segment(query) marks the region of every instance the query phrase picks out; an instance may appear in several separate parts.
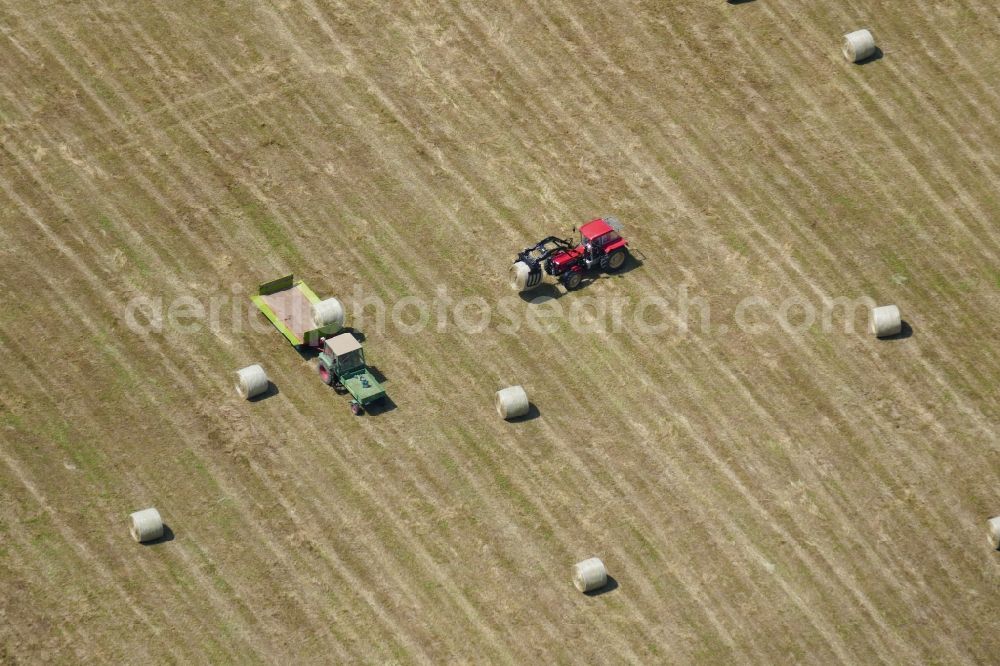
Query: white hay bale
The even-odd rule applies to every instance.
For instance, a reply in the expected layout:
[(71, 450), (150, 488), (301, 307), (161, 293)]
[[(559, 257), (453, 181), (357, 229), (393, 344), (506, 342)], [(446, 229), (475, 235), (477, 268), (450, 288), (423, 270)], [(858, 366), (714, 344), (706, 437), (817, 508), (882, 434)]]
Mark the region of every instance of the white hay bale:
[(130, 533), (133, 539), (137, 542), (145, 542), (155, 540), (161, 538), (164, 532), (162, 519), (156, 508), (148, 508), (143, 510), (132, 513), (129, 518), (130, 524)]
[(607, 571), (604, 564), (600, 559), (595, 557), (580, 562), (574, 565), (573, 570), (573, 582), (575, 587), (581, 592), (586, 592), (598, 589), (604, 587), (607, 583)]
[(899, 308), (895, 305), (888, 305), (871, 309), (869, 320), (869, 332), (877, 337), (884, 337), (896, 335), (900, 333), (902, 329), (901, 315)]
[(335, 324), (338, 330), (343, 327), (345, 319), (345, 314), (343, 306), (339, 300), (335, 298), (329, 298), (312, 304), (312, 315), (315, 325), (320, 328)]
[(513, 264), (509, 271), (509, 282), (511, 287), (516, 291), (523, 291), (527, 287), (530, 274), (530, 268), (524, 261), (518, 261)]
[(261, 365), (257, 364), (243, 368), (237, 371), (236, 389), (238, 393), (242, 398), (249, 399), (261, 394), (267, 390), (269, 385), (269, 380), (264, 370)]
[(507, 419), (515, 418), (526, 415), (529, 410), (529, 403), (528, 396), (523, 388), (519, 385), (502, 389), (496, 393), (495, 404), (497, 411), (502, 418)]
[(845, 35), (842, 49), (845, 58), (850, 62), (854, 63), (862, 61), (874, 55), (876, 46), (873, 36), (869, 30), (865, 29), (861, 29)]
[(988, 540), (993, 549), (1000, 549), (1000, 516), (999, 516), (988, 519)]

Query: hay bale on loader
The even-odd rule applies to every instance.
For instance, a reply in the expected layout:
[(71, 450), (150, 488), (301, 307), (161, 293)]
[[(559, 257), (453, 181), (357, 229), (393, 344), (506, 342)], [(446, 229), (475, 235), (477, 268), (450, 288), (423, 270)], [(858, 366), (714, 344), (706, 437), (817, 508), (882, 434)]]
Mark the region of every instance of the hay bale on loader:
[(339, 300), (335, 298), (329, 298), (312, 304), (311, 309), (314, 324), (319, 328), (334, 326), (339, 330), (343, 327), (345, 320), (345, 312), (343, 306)]

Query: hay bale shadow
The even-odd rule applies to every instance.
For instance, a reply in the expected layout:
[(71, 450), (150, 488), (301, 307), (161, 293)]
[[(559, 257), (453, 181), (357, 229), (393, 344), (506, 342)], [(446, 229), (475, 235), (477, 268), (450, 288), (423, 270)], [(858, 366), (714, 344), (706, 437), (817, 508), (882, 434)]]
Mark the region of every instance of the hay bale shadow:
[(510, 423), (519, 423), (533, 420), (540, 417), (540, 412), (536, 405), (529, 401), (529, 408), (527, 413), (522, 416), (508, 419), (506, 420)]
[(600, 588), (583, 593), (589, 597), (596, 597), (613, 591), (619, 588), (619, 584), (615, 578), (609, 575), (608, 574), (606, 584)]
[(269, 380), (268, 383), (268, 387), (264, 392), (248, 399), (251, 403), (259, 402), (280, 394), (280, 390), (278, 389), (277, 385)]
[(165, 522), (163, 525), (163, 533), (161, 537), (157, 539), (140, 543), (144, 546), (153, 546), (169, 542), (175, 540), (175, 535), (172, 529)]
[(856, 65), (863, 66), (874, 62), (880, 60), (884, 57), (884, 52), (880, 48), (876, 46), (874, 51), (872, 55), (865, 59), (854, 63)]
[(880, 338), (878, 340), (887, 341), (900, 340), (910, 338), (913, 334), (913, 330), (909, 323), (904, 320), (901, 323), (901, 327), (900, 332), (894, 335)]

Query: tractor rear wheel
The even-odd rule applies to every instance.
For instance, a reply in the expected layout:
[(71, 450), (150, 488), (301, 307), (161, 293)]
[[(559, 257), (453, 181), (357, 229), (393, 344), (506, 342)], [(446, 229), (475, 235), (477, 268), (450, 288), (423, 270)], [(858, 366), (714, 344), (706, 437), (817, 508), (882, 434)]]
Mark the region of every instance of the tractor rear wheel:
[(318, 372), (322, 382), (330, 387), (334, 382), (334, 376), (332, 372), (327, 367), (320, 363), (318, 367)]
[(621, 269), (625, 262), (626, 258), (626, 251), (623, 249), (618, 249), (602, 257), (601, 264), (602, 269), (607, 272), (612, 272)]
[(582, 273), (576, 271), (572, 271), (563, 276), (562, 282), (568, 291), (573, 291), (580, 287), (583, 278)]

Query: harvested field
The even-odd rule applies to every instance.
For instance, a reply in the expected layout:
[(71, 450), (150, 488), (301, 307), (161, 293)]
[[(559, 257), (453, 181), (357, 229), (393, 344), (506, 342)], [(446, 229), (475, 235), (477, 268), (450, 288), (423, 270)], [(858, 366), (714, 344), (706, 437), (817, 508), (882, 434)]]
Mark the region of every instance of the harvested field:
[[(985, 520), (1000, 512), (1000, 11), (988, 0), (911, 3), (885, 0), (710, 2), (362, 2), (329, 0), (0, 2), (0, 662), (629, 662), (990, 663), (1000, 651), (1000, 557), (985, 543)], [(258, 284), (293, 272), (321, 295), (340, 298), (393, 402), (385, 412), (357, 417), (247, 301)], [(604, 213), (619, 217), (640, 260), (541, 306), (512, 296), (506, 274), (517, 250)], [(453, 317), (420, 327), (418, 306), (395, 308), (403, 324), (377, 325), (375, 304), (441, 295), (506, 304), (508, 319), (524, 320), (546, 307), (635, 310), (655, 293), (679, 308), (611, 329), (551, 319), (552, 332), (490, 325), (472, 334)], [(866, 332), (864, 298), (899, 305), (907, 325), (897, 339), (875, 340)], [(594, 554), (604, 561), (618, 588), (592, 597), (572, 589), (571, 565)], [(232, 389), (232, 369), (261, 362), (278, 391), (264, 400), (243, 402)], [(160, 543), (139, 546), (128, 537), (128, 514), (155, 505), (170, 527)], [(516, 423), (497, 419), (492, 396), (513, 383), (525, 385), (536, 412)], [(845, 32), (871, 27), (883, 57), (854, 66), (839, 51)], [(828, 299), (842, 306), (789, 332), (773, 322), (780, 303), (793, 325)]]

